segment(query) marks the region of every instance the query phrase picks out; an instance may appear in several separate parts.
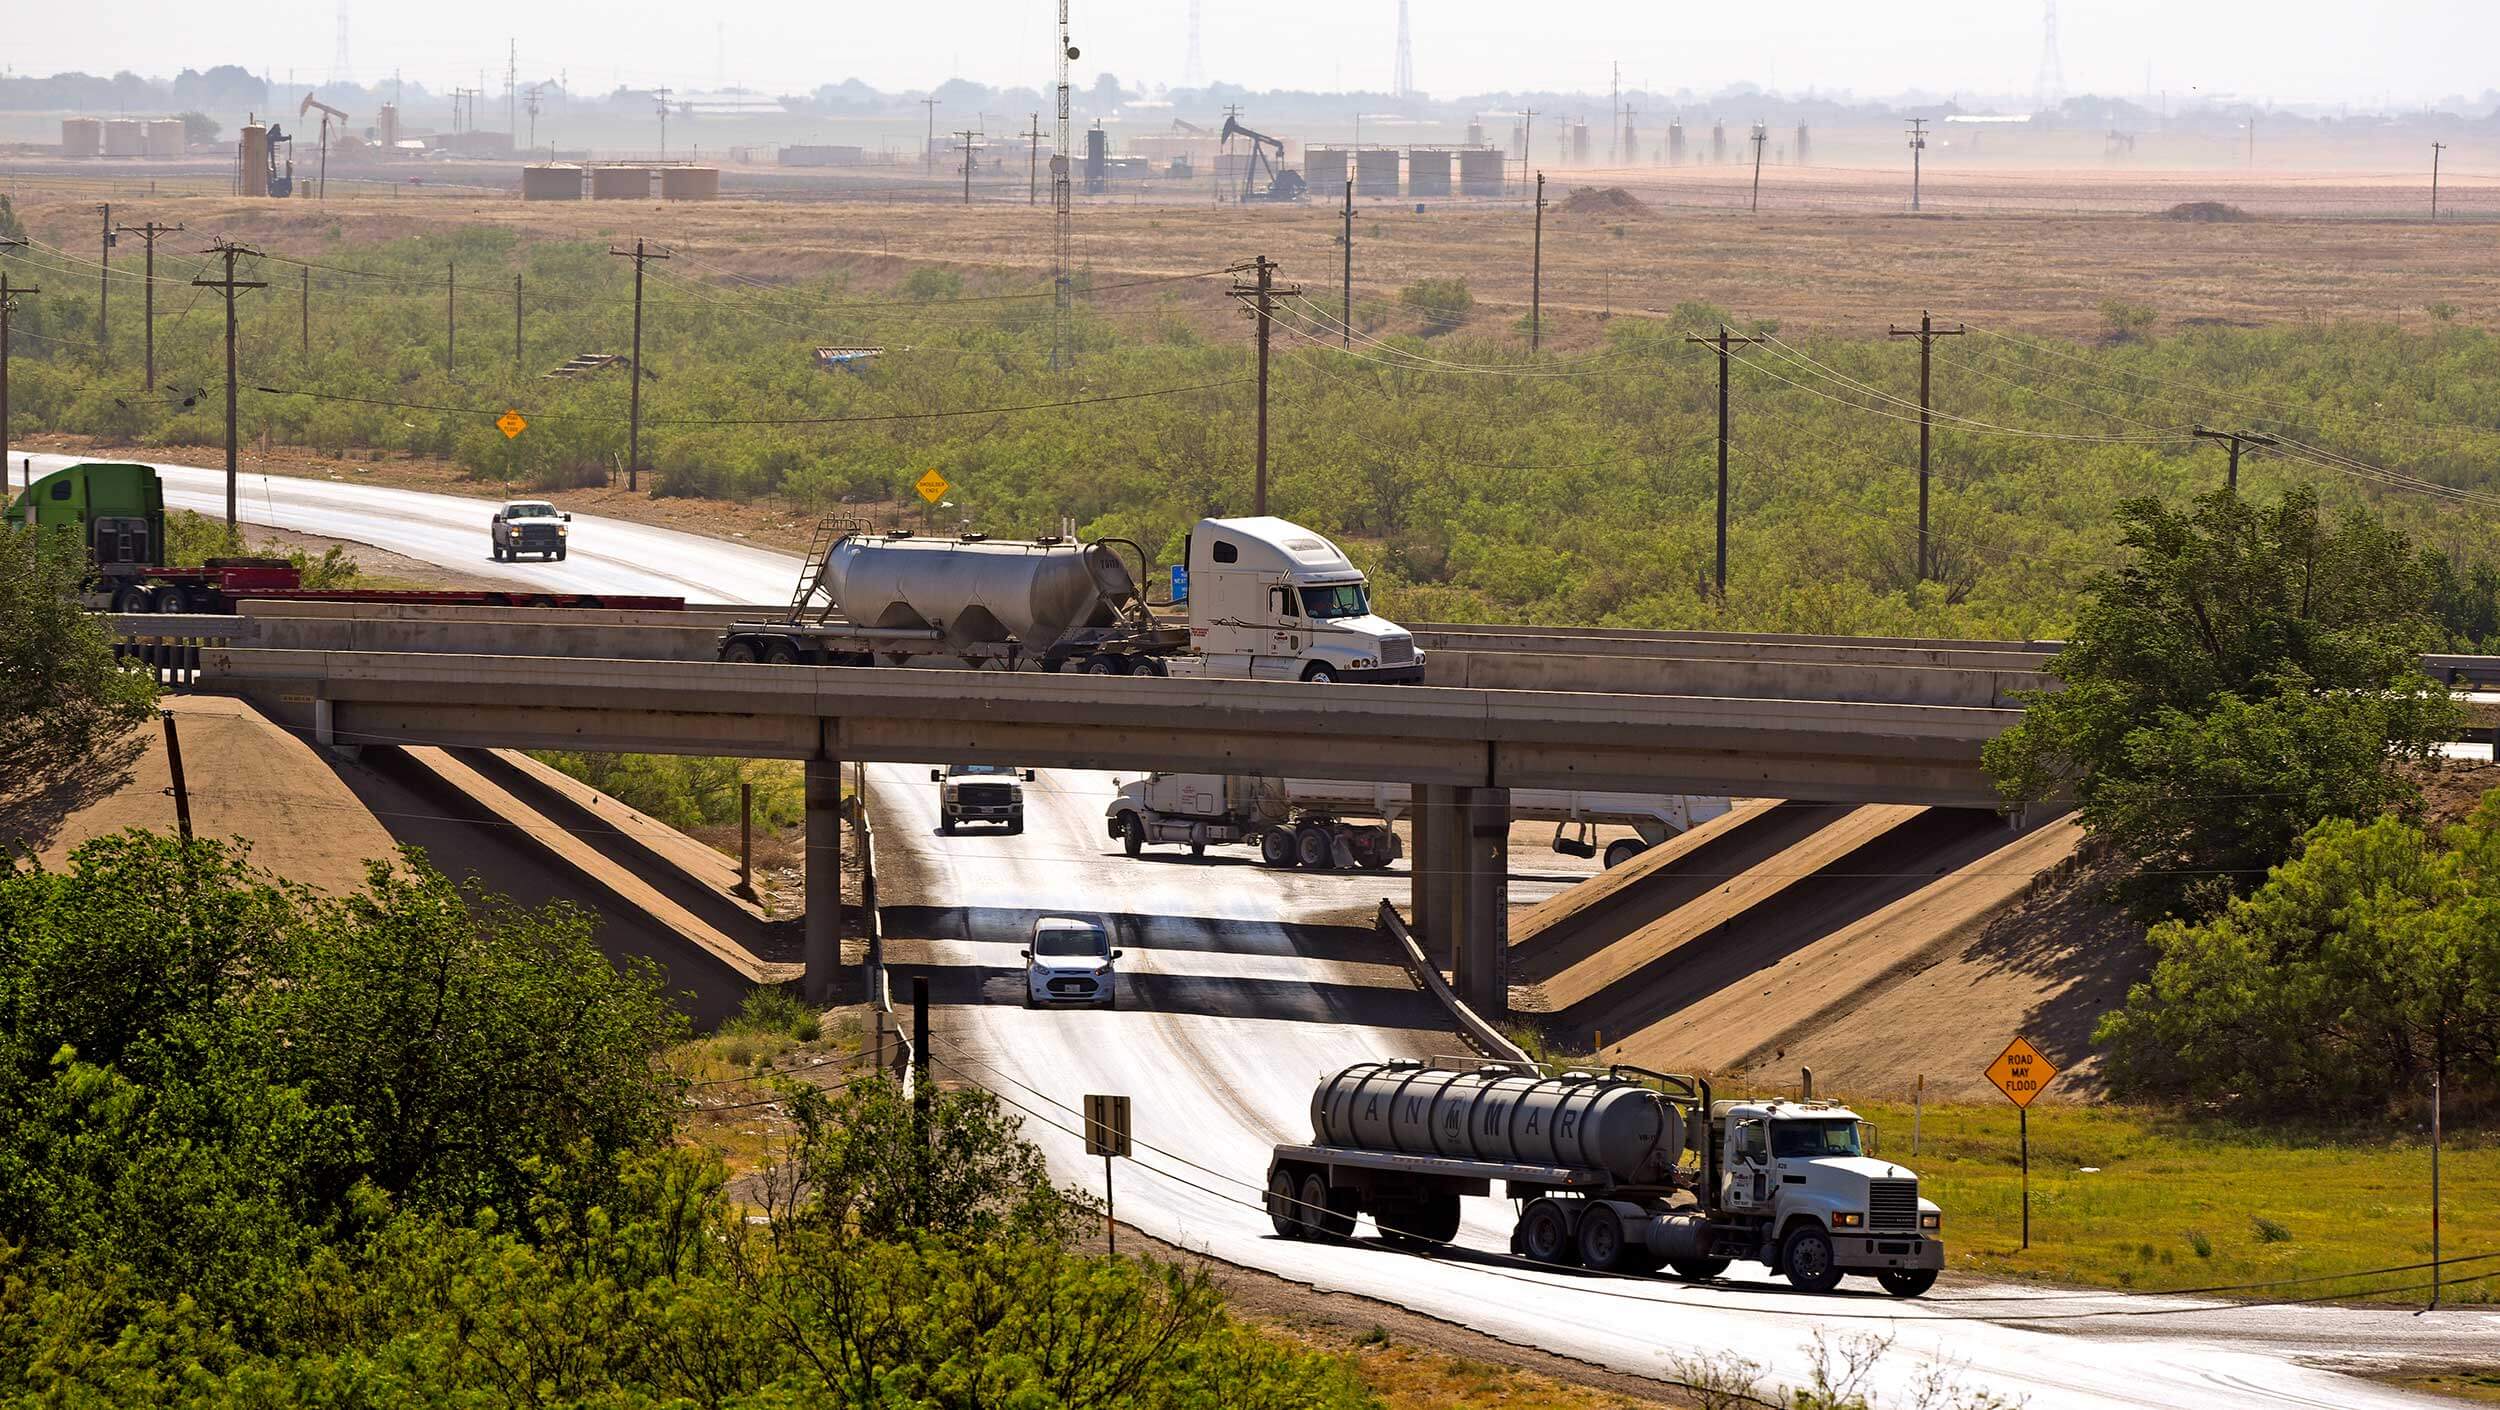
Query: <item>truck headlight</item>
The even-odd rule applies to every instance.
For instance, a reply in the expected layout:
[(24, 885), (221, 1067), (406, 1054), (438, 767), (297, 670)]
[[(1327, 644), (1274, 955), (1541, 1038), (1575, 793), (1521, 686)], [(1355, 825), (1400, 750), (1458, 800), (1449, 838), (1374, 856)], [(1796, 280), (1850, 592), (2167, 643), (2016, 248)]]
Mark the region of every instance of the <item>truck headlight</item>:
[(1833, 1215), (1833, 1224), (1835, 1228), (1860, 1228), (1864, 1226), (1865, 1216), (1862, 1212), (1838, 1212)]
[(1920, 1216), (1920, 1227), (1924, 1230), (1939, 1230), (1941, 1221), (1940, 1212), (1923, 1212)]
[(555, 531), (559, 537), (564, 537), (569, 535), (569, 527), (565, 526), (558, 526)]

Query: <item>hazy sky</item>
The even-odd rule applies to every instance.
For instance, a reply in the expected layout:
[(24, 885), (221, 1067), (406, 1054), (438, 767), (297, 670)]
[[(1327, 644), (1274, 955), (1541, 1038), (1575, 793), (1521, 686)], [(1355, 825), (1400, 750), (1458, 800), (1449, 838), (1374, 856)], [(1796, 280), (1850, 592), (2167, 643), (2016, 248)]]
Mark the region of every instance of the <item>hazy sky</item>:
[[(950, 4), (688, 4), (681, 0), (603, 0), (600, 4), (350, 0), (351, 69), (359, 79), (387, 77), (395, 67), (436, 87), (475, 82), (482, 66), (500, 88), (507, 39), (518, 41), (524, 78), (565, 70), (577, 89), (633, 85), (711, 86), (721, 71), (731, 82), (784, 91), (855, 76), (883, 88), (926, 87), (955, 74), (995, 84), (1047, 84), (1053, 9), (1048, 0), (957, 0)], [(2031, 91), (2043, 44), (2041, 0), (1783, 0), (1726, 0), (1710, 5), (1574, 0), (1552, 7), (1509, 0), (1410, 0), (1416, 84), (1437, 96), (1511, 88), (1604, 91), (1615, 59), (1628, 85), (1705, 90), (1745, 78), (1783, 89), (1846, 88), (1863, 94)], [(2059, 9), (2066, 90), (2137, 94), (2151, 88), (2299, 101), (2418, 101), (2500, 85), (2500, 5), (2487, 0), (2064, 0)], [(130, 69), (153, 75), (232, 61), (311, 85), (330, 72), (338, 7), (323, 0), (287, 0), (210, 12), (187, 0), (112, 0), (94, 10), (11, 0), (0, 56), (12, 73)], [(1216, 0), (1203, 4), (1202, 52), (1207, 76), (1256, 88), (1388, 87), (1398, 0)], [(1188, 0), (1072, 0), (1080, 84), (1105, 69), (1128, 81), (1178, 82), (1183, 75)]]

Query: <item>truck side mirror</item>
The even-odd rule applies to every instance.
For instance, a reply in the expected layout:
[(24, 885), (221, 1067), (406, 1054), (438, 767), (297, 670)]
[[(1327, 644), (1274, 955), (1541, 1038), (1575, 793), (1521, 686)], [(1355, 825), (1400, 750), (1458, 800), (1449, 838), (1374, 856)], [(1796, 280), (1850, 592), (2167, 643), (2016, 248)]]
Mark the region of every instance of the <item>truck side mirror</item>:
[(1024, 782), (1034, 782), (1038, 778), (1035, 769), (1028, 768), (1022, 771), (1022, 777)]
[(566, 522), (570, 522), (574, 516), (569, 512), (562, 512), (559, 517)]
[(1880, 1130), (1877, 1124), (1872, 1122), (1859, 1122), (1859, 1130), (1862, 1154), (1872, 1157), (1878, 1154), (1880, 1147)]
[(1115, 961), (1120, 959), (1124, 956), (1124, 951), (1120, 949), (1113, 949), (1110, 953), (1110, 958)]
[(943, 782), (943, 774), (941, 769), (932, 768), (930, 771), (930, 781), (935, 782)]
[(1019, 951), (1020, 957), (1030, 961), (1032, 956), (1032, 952), (1028, 947)]

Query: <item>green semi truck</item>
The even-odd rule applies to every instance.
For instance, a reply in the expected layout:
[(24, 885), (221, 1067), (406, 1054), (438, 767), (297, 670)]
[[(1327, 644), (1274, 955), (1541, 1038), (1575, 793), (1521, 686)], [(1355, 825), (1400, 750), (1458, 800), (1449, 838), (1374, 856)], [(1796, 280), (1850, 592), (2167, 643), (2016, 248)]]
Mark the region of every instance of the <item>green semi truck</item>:
[(528, 588), (436, 591), (305, 589), (295, 566), (284, 558), (252, 557), (211, 558), (199, 567), (169, 567), (162, 482), (152, 465), (89, 461), (36, 477), (5, 509), (5, 527), (76, 534), (90, 565), (79, 594), (90, 609), (125, 613), (233, 613), (241, 600), (262, 599), (467, 606), (537, 606), (674, 610), (685, 606), (682, 598), (536, 591)]

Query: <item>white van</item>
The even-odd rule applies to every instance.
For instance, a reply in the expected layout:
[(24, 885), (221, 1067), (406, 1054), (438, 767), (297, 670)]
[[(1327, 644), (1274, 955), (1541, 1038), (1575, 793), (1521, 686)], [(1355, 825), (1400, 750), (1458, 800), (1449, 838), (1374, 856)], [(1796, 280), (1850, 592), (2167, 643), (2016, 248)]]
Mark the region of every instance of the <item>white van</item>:
[(1021, 952), (1026, 962), (1025, 1007), (1087, 1005), (1117, 1009), (1118, 991), (1115, 964), (1122, 952), (1111, 947), (1108, 933), (1094, 921), (1061, 916), (1043, 916), (1035, 921), (1028, 947)]

